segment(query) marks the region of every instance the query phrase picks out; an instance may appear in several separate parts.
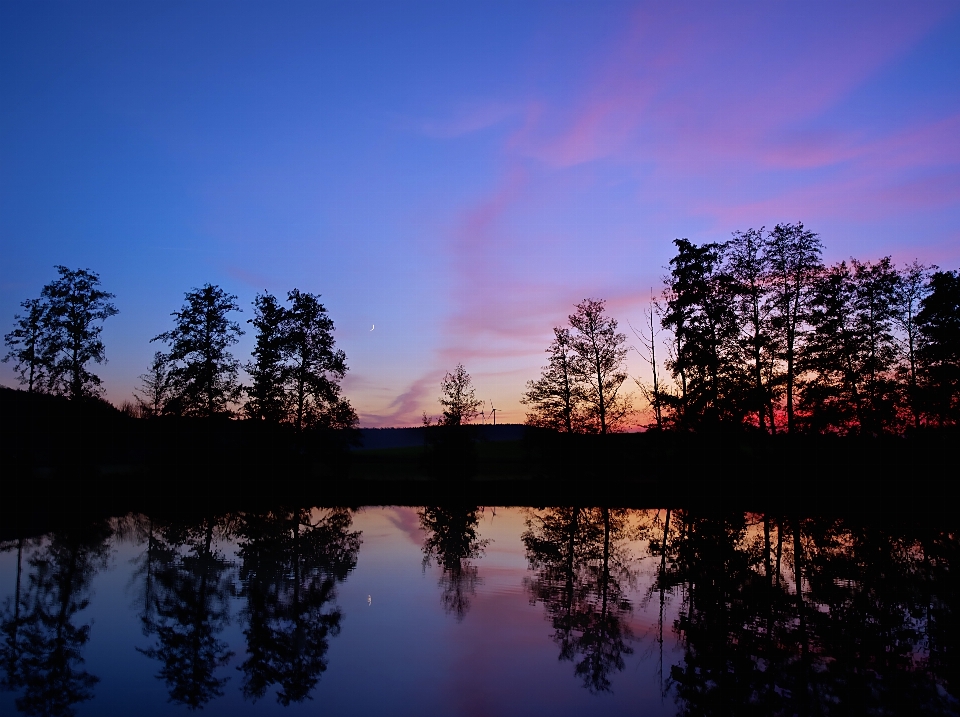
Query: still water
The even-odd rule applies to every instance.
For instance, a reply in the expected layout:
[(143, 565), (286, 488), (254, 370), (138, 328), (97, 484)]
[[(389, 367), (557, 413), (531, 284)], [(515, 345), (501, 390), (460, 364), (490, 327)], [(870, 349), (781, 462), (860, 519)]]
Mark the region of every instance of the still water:
[(189, 521), (137, 514), (97, 521), (42, 536), (10, 539), (0, 544), (1, 714), (166, 715), (201, 709), (210, 714), (450, 715), (842, 714), (852, 713), (957, 714), (959, 540), (955, 532), (926, 528), (883, 528), (840, 520), (737, 514), (705, 516), (679, 510), (468, 507), (335, 507), (212, 516)]

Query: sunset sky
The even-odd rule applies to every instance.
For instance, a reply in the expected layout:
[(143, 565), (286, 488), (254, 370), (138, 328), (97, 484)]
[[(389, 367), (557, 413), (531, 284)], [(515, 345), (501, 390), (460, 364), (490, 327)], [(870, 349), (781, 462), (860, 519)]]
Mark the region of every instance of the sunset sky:
[[(108, 363), (96, 369), (112, 402), (127, 400), (157, 347), (149, 338), (168, 329), (185, 291), (211, 281), (238, 295), (247, 321), (255, 292), (297, 289), (322, 294), (351, 368), (343, 387), (365, 426), (417, 425), (422, 410), (437, 415), (440, 378), (461, 361), (472, 375), (480, 397), (498, 406), (498, 422), (521, 422), (524, 383), (538, 375), (552, 331), (583, 297), (603, 298), (628, 334), (661, 283), (675, 237), (723, 241), (734, 230), (799, 220), (822, 236), (828, 261), (885, 256), (960, 269), (960, 2), (758, 2), (754, 3), (466, 2), (392, 2), (381, 3), (127, 2), (0, 2), (0, 333), (10, 332), (19, 302), (38, 295), (58, 264), (95, 269), (121, 312), (104, 326)], [(246, 362), (254, 339), (249, 330), (234, 354)], [(0, 384), (17, 386), (11, 364), (2, 364)], [(645, 375), (643, 361), (631, 353), (631, 374)]]

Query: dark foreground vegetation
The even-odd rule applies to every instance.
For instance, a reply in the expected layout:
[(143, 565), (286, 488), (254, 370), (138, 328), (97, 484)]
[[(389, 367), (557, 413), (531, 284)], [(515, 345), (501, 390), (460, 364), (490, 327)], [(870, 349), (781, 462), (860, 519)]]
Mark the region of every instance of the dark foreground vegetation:
[(922, 428), (900, 436), (768, 435), (755, 430), (703, 433), (649, 431), (641, 434), (578, 435), (531, 427), (510, 428), (519, 440), (494, 440), (488, 426), (438, 426), (422, 427), (423, 445), (364, 451), (359, 430), (296, 429), (292, 426), (224, 418), (157, 417), (147, 420), (132, 417), (97, 399), (79, 401), (0, 388), (0, 458), (5, 478), (0, 524), (8, 525), (66, 511), (92, 511), (105, 515), (153, 507), (216, 506), (233, 509), (264, 502), (306, 501), (342, 505), (383, 504), (419, 505), (441, 500), (506, 505), (594, 504), (598, 502), (625, 507), (679, 506), (718, 509), (733, 507), (762, 510), (792, 508), (831, 513), (854, 513), (886, 520), (938, 515), (953, 518), (956, 451), (960, 436), (955, 428)]

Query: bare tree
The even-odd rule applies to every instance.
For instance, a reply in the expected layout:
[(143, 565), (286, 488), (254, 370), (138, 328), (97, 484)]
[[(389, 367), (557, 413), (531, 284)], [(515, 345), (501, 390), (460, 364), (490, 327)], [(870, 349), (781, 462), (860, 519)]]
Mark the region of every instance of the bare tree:
[(139, 376), (141, 384), (134, 392), (134, 397), (142, 415), (148, 417), (158, 416), (162, 414), (172, 396), (172, 379), (169, 367), (168, 357), (158, 350), (154, 355), (150, 368), (147, 372)]
[(643, 396), (653, 409), (657, 429), (661, 431), (664, 427), (663, 406), (663, 394), (660, 381), (659, 368), (656, 355), (656, 338), (659, 333), (655, 325), (655, 315), (662, 314), (659, 304), (653, 299), (651, 305), (644, 313), (644, 323), (643, 334), (633, 329), (635, 335), (641, 343), (646, 353), (639, 352), (643, 360), (651, 367), (652, 377), (652, 384), (648, 384), (639, 378), (634, 379)]

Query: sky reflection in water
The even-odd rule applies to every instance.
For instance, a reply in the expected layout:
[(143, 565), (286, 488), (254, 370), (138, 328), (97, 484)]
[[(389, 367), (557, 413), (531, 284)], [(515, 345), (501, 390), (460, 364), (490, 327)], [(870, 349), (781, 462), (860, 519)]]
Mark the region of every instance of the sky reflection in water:
[[(709, 519), (674, 510), (666, 527), (666, 511), (571, 509), (376, 507), (354, 511), (322, 509), (283, 514), (224, 516), (192, 523), (160, 523), (137, 515), (23, 543), (19, 617), (14, 613), (18, 541), (6, 541), (0, 562), (5, 677), (14, 689), (0, 692), (0, 715), (75, 710), (77, 714), (167, 714), (201, 706), (209, 714), (285, 713), (463, 715), (498, 714), (668, 714), (748, 701), (759, 711), (808, 708), (829, 712), (868, 693), (887, 708), (904, 699), (933, 713), (956, 710), (949, 677), (955, 673), (949, 628), (957, 596), (944, 579), (957, 549), (954, 535), (930, 532), (914, 537), (827, 521), (802, 520), (800, 551), (793, 549), (794, 524), (751, 514)], [(793, 583), (797, 559), (805, 576), (804, 601), (798, 603)]]

